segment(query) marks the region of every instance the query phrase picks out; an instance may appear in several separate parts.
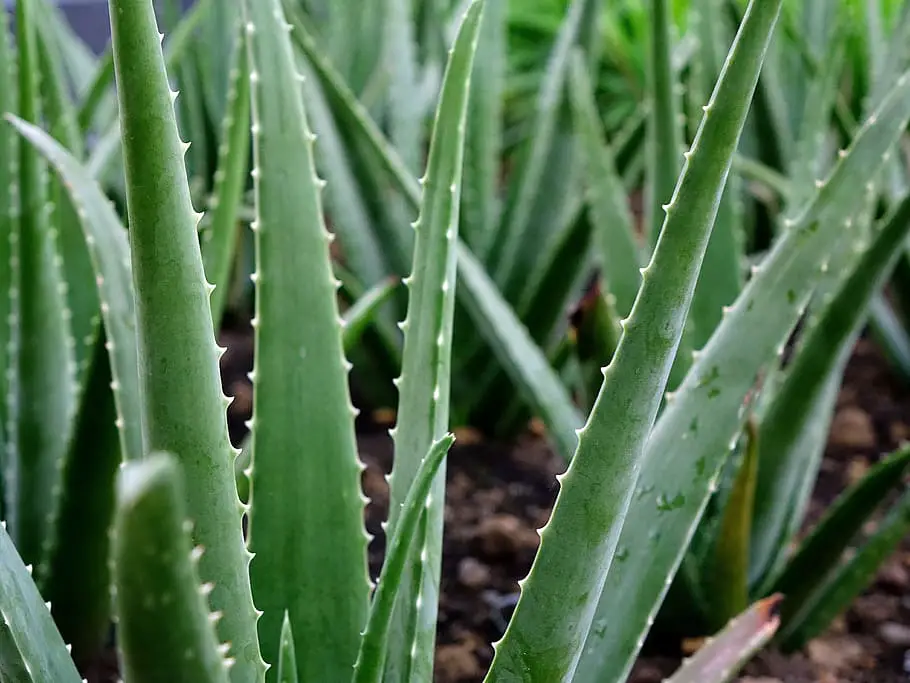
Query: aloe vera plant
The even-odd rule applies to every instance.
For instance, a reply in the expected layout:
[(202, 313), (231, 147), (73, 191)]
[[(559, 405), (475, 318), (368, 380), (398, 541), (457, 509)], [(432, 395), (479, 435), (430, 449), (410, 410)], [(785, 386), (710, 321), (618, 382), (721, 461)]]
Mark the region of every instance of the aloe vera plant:
[[(872, 213), (881, 176), (910, 119), (910, 77), (897, 67), (847, 149), (824, 168), (824, 181), (797, 186), (769, 253), (741, 284), (729, 276), (740, 261), (738, 157), (783, 12), (783, 0), (750, 0), (725, 51), (700, 50), (695, 134), (686, 152), (661, 147), (666, 177), (651, 189), (669, 193), (643, 241), (622, 199), (625, 184), (615, 139), (602, 128), (592, 70), (600, 61), (597, 1), (571, 2), (549, 60), (519, 176), (501, 207), (493, 170), (504, 145), (499, 109), (505, 54), (503, 0), (472, 0), (459, 8), (452, 38), (410, 25), (403, 4), (393, 3), (388, 33), (421, 46), (401, 45), (395, 88), (413, 88), (417, 62), (440, 75), (425, 163), (420, 163), (419, 100), (380, 99), (371, 110), (361, 61), (321, 48), (309, 12), (288, 0), (243, 0), (231, 27), (211, 32), (232, 49), (222, 94), (211, 84), (191, 104), (225, 109), (211, 202), (194, 195), (191, 171), (206, 167), (181, 134), (191, 113), (171, 87), (168, 51), (151, 0), (110, 0), (117, 143), (125, 209), (111, 205), (113, 164), (100, 176), (73, 133), (67, 100), (39, 87), (37, 63), (53, 74), (55, 50), (41, 0), (17, 0), (18, 56), (0, 42), (1, 64), (18, 67), (18, 101), (8, 101), (2, 151), (18, 150), (7, 216), (9, 308), (5, 442), (4, 528), (0, 533), (0, 671), (18, 680), (76, 681), (113, 616), (124, 681), (431, 681), (433, 677), (447, 455), (457, 420), (520, 388), (501, 410), (506, 423), (538, 410), (568, 463), (534, 563), (484, 681), (623, 681), (659, 611), (699, 600), (703, 577), (724, 576), (722, 610), (702, 615), (715, 637), (669, 680), (724, 682), (779, 630), (787, 643), (800, 645), (846, 603), (907, 527), (903, 498), (853, 563), (835, 565), (861, 522), (899, 480), (910, 457), (901, 450), (847, 493), (792, 560), (781, 552), (799, 519), (808, 481), (794, 453), (816, 451), (845, 355), (900, 257), (910, 223), (910, 201), (901, 195), (882, 219)], [(369, 328), (381, 338), (389, 330), (378, 304), (399, 304), (398, 368), (387, 552), (377, 584), (370, 580), (348, 355)], [(251, 203), (255, 346), (253, 412), (244, 454), (229, 442), (216, 341), (246, 201)], [(560, 341), (559, 312), (594, 266), (599, 279), (585, 384), (591, 405), (576, 406), (551, 360)], [(655, 2), (651, 87), (661, 90), (648, 127), (672, 125), (677, 71), (667, 3)], [(330, 248), (336, 234), (348, 245), (380, 244), (390, 252), (374, 262), (363, 248), (354, 261), (376, 267), (369, 277), (337, 267)], [(346, 4), (322, 6), (334, 36), (361, 22)], [(336, 181), (357, 194), (335, 231), (325, 222), (346, 195), (328, 190)], [(808, 320), (791, 365), (778, 362), (779, 351), (800, 319)], [(555, 177), (571, 191), (540, 214), (538, 193)], [(792, 507), (763, 511), (762, 486), (792, 496)], [(60, 427), (43, 441), (21, 437), (43, 414)], [(704, 36), (725, 35), (708, 2), (691, 2), (702, 11)], [(827, 582), (819, 587), (802, 567), (823, 549)], [(806, 118), (802, 162), (819, 153), (808, 138), (826, 124)], [(95, 281), (83, 283), (74, 260), (83, 250)], [(387, 265), (396, 263), (407, 288), (392, 291)], [(355, 291), (359, 302), (342, 316), (340, 290)], [(455, 379), (468, 370), (479, 381), (460, 395)], [(74, 248), (55, 238), (66, 227), (78, 227)], [(76, 326), (98, 333), (80, 352)], [(89, 491), (96, 503), (81, 512), (74, 501)], [(705, 289), (723, 280), (726, 304)], [(71, 210), (44, 211), (43, 196)], [(67, 580), (64, 568), (76, 561), (83, 569)], [(77, 350), (85, 356), (85, 372), (75, 373)], [(478, 67), (478, 53), (491, 61), (491, 74)], [(374, 112), (390, 118), (388, 139)]]

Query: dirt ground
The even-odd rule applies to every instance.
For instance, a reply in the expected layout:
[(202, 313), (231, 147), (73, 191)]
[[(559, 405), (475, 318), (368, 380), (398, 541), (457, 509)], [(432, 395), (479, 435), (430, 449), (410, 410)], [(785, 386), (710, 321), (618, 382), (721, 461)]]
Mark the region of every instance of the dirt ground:
[[(449, 455), (442, 588), (439, 617), (436, 683), (472, 683), (481, 681), (493, 655), (489, 643), (500, 638), (517, 596), (517, 582), (530, 568), (538, 542), (536, 531), (547, 519), (556, 494), (554, 475), (562, 470), (560, 462), (539, 438), (529, 435), (508, 446), (486, 442), (463, 430)], [(801, 652), (787, 657), (765, 650), (749, 663), (738, 680), (742, 683), (910, 683), (910, 542), (909, 538), (881, 570), (876, 581), (831, 628)], [(849, 365), (809, 514), (810, 524), (844, 487), (862, 474), (875, 461), (910, 436), (910, 388), (898, 381), (872, 342), (861, 339)], [(391, 467), (392, 447), (385, 427), (365, 417), (360, 430), (361, 455), (369, 467), (364, 474), (364, 490), (372, 501), (367, 510), (367, 527), (376, 537), (371, 547), (371, 567), (374, 577), (379, 574), (384, 542), (379, 523), (385, 519), (388, 501), (384, 475)], [(252, 402), (246, 374), (252, 363), (248, 339), (231, 335), (222, 342), (230, 347), (225, 357), (225, 390), (238, 397), (229, 415), (234, 439), (239, 439)], [(679, 664), (682, 651), (655, 651), (647, 644), (629, 683), (658, 683)]]

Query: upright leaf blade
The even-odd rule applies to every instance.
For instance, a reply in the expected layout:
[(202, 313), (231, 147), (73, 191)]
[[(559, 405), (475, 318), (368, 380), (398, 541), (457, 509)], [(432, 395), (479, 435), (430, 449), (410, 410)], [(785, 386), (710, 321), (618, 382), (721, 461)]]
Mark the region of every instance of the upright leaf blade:
[[(360, 477), (363, 467), (359, 461), (347, 377), (350, 366), (342, 347), (342, 332), (329, 250), (331, 238), (322, 220), (321, 182), (315, 171), (313, 143), (293, 53), (280, 2), (256, 0), (243, 2), (252, 102), (256, 264), (256, 345), (254, 365), (249, 545), (255, 556), (250, 567), (254, 600), (262, 613), (259, 630), (264, 658), (272, 665), (266, 680), (277, 680), (282, 621), (287, 613), (294, 640), (297, 674), (301, 680), (341, 681), (350, 676), (369, 606), (369, 582)], [(306, 317), (288, 321), (287, 310), (307, 311)]]
[[(412, 271), (406, 283), (409, 291), (408, 312), (401, 326), (404, 333), (403, 367), (398, 381), (399, 399), (397, 422), (392, 433), (396, 456), (390, 478), (390, 510), (387, 532), (395, 535), (403, 502), (432, 443), (441, 438), (449, 427), (450, 373), (453, 317), (455, 300), (458, 231), (464, 143), (468, 95), (484, 0), (472, 0), (462, 19), (443, 78), (442, 91), (435, 118), (418, 218), (414, 225), (416, 232)], [(386, 676), (393, 680), (420, 682), (432, 678), (440, 573), (445, 484), (445, 471), (442, 467), (434, 479), (426, 512), (395, 609), (393, 647), (388, 654)]]
[(25, 676), (14, 680), (37, 683), (51, 680), (63, 683), (78, 683), (82, 680), (53, 621), (49, 610), (33, 580), (31, 566), (25, 565), (6, 529), (6, 522), (1, 522), (0, 527), (0, 655), (0, 674)]
[(155, 15), (150, 0), (111, 0), (110, 15), (126, 179), (126, 191), (137, 320), (140, 376), (142, 385), (144, 450), (172, 452), (185, 472), (187, 512), (194, 525), (193, 541), (206, 549), (198, 567), (202, 581), (214, 583), (211, 606), (224, 614), (217, 625), (220, 640), (230, 644), (230, 656), (236, 660), (231, 673), (235, 681), (257, 680), (264, 669), (256, 629), (256, 615), (249, 582), (249, 553), (244, 546), (241, 517), (232, 460), (236, 453), (230, 443), (226, 420), (227, 399), (223, 394), (209, 298), (211, 290), (205, 278), (197, 231), (200, 215), (193, 210), (183, 156), (188, 146), (180, 140)]
[(177, 460), (169, 454), (153, 453), (146, 459), (128, 464), (120, 473), (117, 484), (117, 511), (113, 534), (112, 558), (118, 633), (118, 648), (122, 654), (123, 678), (136, 683), (152, 683), (167, 680), (177, 683), (228, 683), (228, 668), (234, 663), (219, 654), (215, 629), (206, 602), (210, 586), (201, 586), (196, 562), (205, 549), (194, 550), (188, 531), (192, 524), (187, 524), (184, 483)]
[[(668, 402), (649, 439), (637, 489), (619, 544), (625, 551), (622, 563), (614, 563), (602, 592), (595, 622), (600, 626), (590, 632), (577, 679), (578, 683), (621, 679), (631, 667), (644, 635), (659, 607), (713, 489), (730, 444), (742, 428), (743, 404), (748, 400), (763, 366), (773, 361), (805, 307), (833, 250), (851, 237), (843, 222), (864, 198), (865, 187), (861, 180), (871, 177), (883, 165), (883, 157), (900, 137), (910, 116), (910, 75), (904, 75), (882, 107), (869, 119), (860, 134), (796, 222), (789, 225), (697, 358), (674, 399)], [(637, 616), (613, 622), (616, 614)], [(753, 3), (751, 11), (765, 11)], [(641, 544), (641, 536), (652, 542)]]
[[(579, 444), (568, 470), (560, 478), (560, 491), (549, 521), (540, 533), (541, 545), (506, 633), (498, 644), (487, 682), (529, 678), (552, 681), (572, 681), (594, 618), (598, 599), (615, 554), (645, 450), (678, 347), (719, 202), (745, 120), (764, 57), (783, 0), (752, 2), (694, 141), (672, 199), (666, 207), (666, 218), (650, 263), (642, 274), (642, 285), (610, 365), (605, 368), (603, 385), (587, 422), (579, 432)], [(575, 610), (558, 610), (559, 604), (572, 604)], [(639, 616), (632, 612), (622, 614), (623, 621)]]

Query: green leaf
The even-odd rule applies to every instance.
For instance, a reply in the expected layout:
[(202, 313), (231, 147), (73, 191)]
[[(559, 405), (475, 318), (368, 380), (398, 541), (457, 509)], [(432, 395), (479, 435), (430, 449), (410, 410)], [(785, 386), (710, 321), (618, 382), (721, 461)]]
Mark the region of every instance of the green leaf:
[(801, 542), (797, 551), (788, 561), (784, 570), (773, 583), (773, 590), (784, 594), (787, 598), (782, 610), (782, 634), (783, 639), (799, 629), (803, 610), (818, 599), (817, 592), (820, 587), (820, 579), (836, 569), (846, 549), (890, 492), (899, 486), (910, 462), (910, 448), (905, 448), (888, 456), (874, 466), (862, 479), (840, 495), (833, 505), (827, 509), (810, 534)]
[[(904, 76), (880, 109), (869, 120), (804, 212), (787, 228), (722, 321), (706, 347), (699, 353), (678, 392), (667, 404), (650, 437), (637, 487), (618, 546), (623, 550), (623, 562), (615, 562), (607, 578), (594, 621), (603, 627), (592, 630), (585, 646), (585, 655), (576, 680), (580, 682), (621, 679), (634, 662), (641, 640), (660, 604), (713, 490), (732, 441), (741, 431), (744, 405), (748, 402), (762, 368), (772, 362), (799, 318), (833, 250), (851, 237), (843, 222), (864, 199), (866, 180), (882, 167), (883, 157), (901, 136), (910, 115), (910, 76)], [(612, 617), (617, 614), (636, 615), (614, 623)], [(763, 13), (762, 3), (753, 4), (751, 13)]]
[[(321, 180), (316, 176), (313, 142), (292, 46), (279, 0), (243, 2), (252, 99), (253, 174), (256, 216), (253, 225), (256, 251), (255, 290), (255, 353), (253, 377), (252, 464), (250, 479), (249, 547), (255, 556), (250, 567), (255, 604), (263, 612), (258, 625), (263, 656), (272, 666), (266, 676), (269, 681), (277, 680), (282, 621), (287, 612), (293, 634), (298, 675), (301, 680), (346, 680), (352, 670), (369, 607), (368, 538), (363, 526), (364, 499), (360, 487), (363, 465), (359, 462), (348, 382), (350, 366), (343, 351), (342, 328), (329, 248), (331, 238), (322, 219)], [(307, 311), (306, 317), (287, 318), (288, 310)]]
[[(650, 264), (642, 271), (642, 285), (611, 363), (604, 370), (604, 383), (586, 424), (579, 432), (579, 445), (566, 473), (559, 478), (560, 491), (549, 521), (540, 532), (540, 547), (505, 635), (498, 645), (487, 681), (491, 682), (530, 676), (542, 680), (573, 680), (607, 574), (620, 555), (618, 543), (644, 457), (646, 446), (676, 354), (717, 209), (782, 0), (752, 4), (709, 104), (672, 198), (666, 208), (666, 218)], [(673, 509), (684, 503), (676, 498), (658, 499), (658, 507)], [(645, 615), (641, 610), (622, 613), (623, 623)], [(652, 546), (639, 535), (638, 547)], [(573, 610), (554, 609), (569, 603)], [(614, 680), (613, 672), (601, 678)]]
[(744, 455), (722, 514), (715, 547), (708, 565), (707, 577), (704, 588), (710, 587), (711, 600), (708, 606), (715, 621), (727, 621), (747, 608), (749, 597), (749, 542), (753, 524), (753, 511), (757, 474), (759, 463), (759, 438), (757, 424), (751, 419), (746, 426)]
[(779, 626), (780, 620), (778, 612), (782, 596), (776, 595), (760, 601), (734, 618), (724, 629), (711, 639), (679, 668), (665, 683), (725, 683), (731, 680), (751, 656), (771, 639)]
[(209, 297), (211, 290), (204, 273), (197, 231), (200, 215), (193, 211), (183, 156), (187, 145), (180, 140), (153, 8), (147, 0), (111, 0), (110, 15), (126, 179), (126, 194), (135, 292), (145, 451), (173, 452), (186, 478), (186, 503), (195, 542), (206, 549), (199, 566), (201, 580), (214, 584), (210, 605), (224, 614), (217, 625), (219, 640), (230, 644), (229, 654), (235, 661), (231, 677), (238, 681), (257, 680), (265, 668), (260, 655), (249, 577), (250, 553), (245, 549), (232, 458), (238, 453), (230, 444), (226, 419), (227, 398), (222, 394), (219, 363), (220, 351), (216, 346)]
[(114, 575), (114, 596), (123, 679), (138, 683), (153, 683), (166, 680), (178, 683), (228, 683), (228, 668), (235, 665), (220, 654), (214, 626), (217, 619), (210, 613), (205, 600), (213, 586), (200, 584), (197, 562), (207, 549), (192, 545), (190, 534), (191, 523), (187, 517), (185, 483), (177, 460), (169, 454), (153, 452), (144, 460), (127, 464), (118, 477), (116, 518), (113, 530), (112, 560)]
[[(61, 467), (65, 457), (75, 404), (76, 389), (74, 343), (66, 310), (63, 274), (60, 267), (57, 239), (48, 220), (46, 168), (36, 150), (29, 145), (19, 144), (20, 220), (13, 244), (13, 279), (17, 296), (13, 337), (15, 348), (10, 363), (15, 376), (9, 407), (10, 429), (7, 435), (10, 445), (6, 486), (10, 532), (25, 562), (36, 565), (36, 578), (40, 580), (44, 565), (44, 549), (53, 537), (53, 521), (59, 493)], [(20, 1), (16, 3), (19, 56), (19, 110), (23, 120), (38, 122), (40, 115), (34, 2)]]
[[(406, 496), (419, 470), (420, 463), (434, 441), (443, 437), (449, 426), (450, 378), (452, 331), (455, 300), (460, 198), (468, 95), (484, 0), (472, 0), (462, 19), (443, 78), (442, 90), (433, 126), (418, 218), (414, 223), (415, 237), (412, 271), (406, 281), (409, 297), (407, 314), (400, 327), (404, 333), (401, 375), (397, 381), (399, 399), (396, 427), (391, 431), (395, 456), (389, 480), (390, 500), (387, 533), (395, 535)], [(442, 467), (435, 477), (426, 510), (393, 616), (391, 646), (387, 657), (385, 673), (391, 680), (424, 681), (432, 677), (440, 572), (445, 486), (445, 471)]]
[(433, 443), (421, 462), (401, 509), (398, 526), (392, 535), (372, 601), (368, 623), (364, 632), (354, 672), (353, 683), (380, 683), (383, 679), (383, 666), (389, 646), (388, 638), (395, 601), (407, 584), (402, 583), (408, 558), (413, 552), (419, 525), (430, 500), (431, 490), (435, 478), (455, 438), (450, 433)]
[[(869, 247), (861, 237), (857, 246), (865, 249), (824, 308), (815, 325), (808, 330), (785, 378), (776, 390), (759, 428), (759, 464), (750, 557), (752, 579), (764, 586), (782, 561), (791, 536), (800, 526), (811, 488), (816, 477), (834, 408), (835, 387), (825, 391), (829, 384), (839, 384), (845, 363), (867, 319), (870, 303), (887, 281), (910, 231), (910, 196), (908, 196), (880, 228)], [(820, 415), (814, 405), (820, 401), (825, 404), (824, 413)], [(806, 438), (809, 431), (814, 432), (814, 438)]]
[(848, 560), (840, 566), (826, 582), (816, 590), (798, 615), (792, 617), (787, 630), (781, 633), (782, 647), (787, 652), (800, 648), (827, 628), (837, 615), (843, 612), (874, 579), (876, 572), (887, 559), (892, 556), (901, 542), (910, 532), (910, 491), (906, 491), (892, 506), (869, 540)]
[(32, 567), (24, 564), (12, 540), (6, 531), (6, 522), (0, 522), (0, 675), (5, 680), (21, 681), (25, 683), (42, 683), (46, 681), (58, 681), (62, 683), (80, 683), (82, 679), (69, 655), (66, 645), (55, 625), (48, 606), (44, 601), (32, 578)]
[(278, 683), (297, 683), (299, 679), (297, 673), (296, 657), (292, 630), (288, 613), (286, 612), (283, 620), (280, 641), (279, 661), (278, 666), (277, 679)]

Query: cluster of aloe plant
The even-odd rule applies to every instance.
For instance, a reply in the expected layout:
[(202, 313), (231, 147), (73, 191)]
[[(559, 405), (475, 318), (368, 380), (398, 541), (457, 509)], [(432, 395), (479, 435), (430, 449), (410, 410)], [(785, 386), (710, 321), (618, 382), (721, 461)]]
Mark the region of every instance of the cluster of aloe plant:
[[(695, 615), (714, 639), (680, 668), (671, 681), (723, 681), (776, 632), (791, 646), (812, 636), (852, 599), (909, 527), (910, 494), (893, 503), (876, 533), (847, 562), (839, 562), (865, 521), (902, 479), (910, 449), (893, 454), (841, 498), (793, 557), (785, 549), (801, 522), (846, 357), (905, 249), (910, 210), (895, 154), (910, 117), (910, 87), (898, 24), (861, 120), (841, 153), (830, 150), (830, 115), (838, 98), (837, 60), (806, 60), (807, 105), (788, 150), (787, 182), (741, 154), (757, 91), (766, 103), (784, 0), (751, 0), (728, 25), (718, 0), (691, 0), (687, 11), (698, 48), (689, 56), (687, 133), (681, 125), (668, 2), (650, 2), (650, 104), (624, 141), (647, 173), (644, 242), (625, 203), (634, 163), (624, 180), (599, 115), (593, 72), (600, 63), (598, 0), (571, 1), (541, 81), (532, 134), (520, 151), (504, 202), (499, 189), (506, 13), (504, 0), (428, 3), (418, 42), (406, 2), (390, 2), (384, 67), (392, 83), (370, 107), (370, 73), (332, 37), (377, 26), (346, 3), (321, 3), (329, 18), (292, 0), (201, 3), (164, 39), (151, 0), (110, 0), (112, 48), (90, 77), (74, 78), (79, 55), (46, 0), (17, 0), (14, 31), (0, 30), (0, 189), (0, 290), (3, 480), (0, 550), (0, 672), (4, 680), (72, 681), (99, 650), (113, 618), (123, 680), (432, 681), (447, 456), (454, 427), (472, 416), (493, 415), (507, 427), (539, 414), (568, 465), (532, 568), (485, 681), (624, 681), (656, 616)], [(386, 558), (375, 586), (370, 580), (349, 372), (379, 388), (390, 371), (397, 389)], [(255, 337), (254, 406), (244, 458), (229, 440), (216, 341), (242, 235), (250, 238)], [(767, 252), (744, 266), (743, 178), (784, 187), (786, 202)], [(233, 67), (185, 106), (170, 85), (215, 72), (180, 59), (206, 57), (190, 36), (199, 26), (215, 35)], [(180, 134), (199, 108), (221, 119), (218, 154), (197, 154)], [(845, 16), (836, 9), (813, 16), (811, 55), (838, 46)], [(598, 282), (568, 331), (562, 313), (593, 273)], [(425, 162), (422, 123), (433, 118)], [(337, 234), (344, 263), (332, 257)]]

